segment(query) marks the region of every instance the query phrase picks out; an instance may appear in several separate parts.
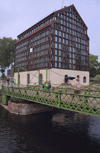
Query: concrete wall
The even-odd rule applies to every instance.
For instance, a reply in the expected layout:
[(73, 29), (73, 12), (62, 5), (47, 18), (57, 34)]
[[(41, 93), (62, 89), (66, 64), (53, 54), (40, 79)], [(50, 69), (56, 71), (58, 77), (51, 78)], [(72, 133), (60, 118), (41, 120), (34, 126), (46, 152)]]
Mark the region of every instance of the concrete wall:
[[(75, 76), (79, 75), (79, 78), (80, 84), (85, 85), (89, 85), (89, 73), (88, 71), (84, 71), (68, 70), (61, 69), (51, 68), (53, 69), (48, 69), (47, 75), (47, 79), (51, 81), (52, 84), (56, 84), (58, 85), (62, 83), (64, 83), (65, 78), (65, 74), (66, 75), (74, 77), (77, 77)], [(30, 79), (32, 83), (30, 84), (38, 83), (38, 70), (36, 71), (30, 71), (31, 75), (30, 73)], [(20, 72), (20, 83), (24, 85), (28, 84), (27, 83), (27, 76), (28, 72)], [(40, 74), (42, 74), (44, 82), (45, 80), (46, 82), (46, 69), (42, 70), (40, 70)], [(14, 73), (14, 80), (15, 78), (18, 83), (18, 78), (17, 73)], [(83, 83), (83, 77), (86, 77), (86, 83)], [(70, 81), (72, 80), (68, 81), (73, 85), (74, 85), (74, 80)], [(33, 75), (35, 75), (36, 73), (36, 76), (33, 77)]]

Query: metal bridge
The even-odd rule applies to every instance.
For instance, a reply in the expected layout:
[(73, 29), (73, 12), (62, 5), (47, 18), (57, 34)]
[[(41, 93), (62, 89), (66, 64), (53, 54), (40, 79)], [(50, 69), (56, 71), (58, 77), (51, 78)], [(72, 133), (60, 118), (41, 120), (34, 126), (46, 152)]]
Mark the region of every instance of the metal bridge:
[(19, 70), (18, 73), (18, 84), (16, 88), (15, 86), (14, 88), (13, 83), (11, 78), (11, 86), (3, 86), (2, 84), (2, 100), (3, 104), (6, 104), (9, 98), (11, 98), (20, 102), (20, 100), (29, 101), (46, 105), (54, 107), (61, 109), (68, 110), (84, 114), (93, 116), (100, 117), (100, 89), (93, 86), (84, 87), (81, 89), (80, 90), (80, 94), (75, 94), (72, 86), (71, 88), (65, 85), (65, 86), (54, 87), (52, 86), (50, 90), (51, 91), (45, 90), (43, 89), (41, 85), (30, 85), (22, 87), (22, 85), (20, 88), (19, 77)]

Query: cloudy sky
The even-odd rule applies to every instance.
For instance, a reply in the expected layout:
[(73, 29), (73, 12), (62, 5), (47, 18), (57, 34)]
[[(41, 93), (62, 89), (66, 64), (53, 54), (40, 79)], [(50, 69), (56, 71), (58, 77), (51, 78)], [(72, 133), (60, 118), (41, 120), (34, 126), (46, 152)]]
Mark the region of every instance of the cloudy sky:
[(100, 61), (100, 57), (99, 55), (100, 51), (100, 46), (99, 48), (100, 40), (100, 0), (0, 0), (0, 38), (4, 37), (12, 37), (13, 39), (17, 38), (17, 34), (18, 35), (25, 30), (30, 27), (43, 18), (54, 11), (60, 9), (64, 6), (69, 6), (70, 4), (74, 4), (76, 8), (86, 24), (88, 28), (88, 34), (90, 38), (90, 53), (95, 54), (93, 55), (98, 55), (99, 57), (99, 63)]

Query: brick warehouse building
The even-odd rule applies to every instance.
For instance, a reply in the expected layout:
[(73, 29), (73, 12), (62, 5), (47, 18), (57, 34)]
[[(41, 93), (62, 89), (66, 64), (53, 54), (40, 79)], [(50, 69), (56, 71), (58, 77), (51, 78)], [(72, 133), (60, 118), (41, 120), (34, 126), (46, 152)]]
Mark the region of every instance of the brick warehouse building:
[[(89, 38), (87, 32), (87, 27), (83, 20), (76, 9), (74, 5), (69, 5), (71, 6), (65, 7), (52, 13), (37, 23), (17, 36), (18, 40), (15, 44), (15, 66), (20, 66), (32, 73), (35, 74), (38, 69), (40, 69), (40, 77), (44, 80), (46, 80), (46, 68), (48, 68), (48, 80), (51, 80), (51, 83), (60, 84), (60, 83), (64, 83), (66, 79), (64, 78), (67, 76), (79, 77), (80, 83), (80, 84), (87, 85), (89, 84)], [(23, 84), (27, 84), (33, 76), (29, 76), (28, 72), (26, 72), (20, 69), (20, 82)], [(15, 68), (14, 71), (14, 77), (17, 81), (17, 68)], [(34, 78), (33, 82), (38, 82), (38, 78), (35, 77)], [(61, 74), (62, 76), (58, 75), (57, 73)], [(38, 77), (38, 73), (37, 76)]]

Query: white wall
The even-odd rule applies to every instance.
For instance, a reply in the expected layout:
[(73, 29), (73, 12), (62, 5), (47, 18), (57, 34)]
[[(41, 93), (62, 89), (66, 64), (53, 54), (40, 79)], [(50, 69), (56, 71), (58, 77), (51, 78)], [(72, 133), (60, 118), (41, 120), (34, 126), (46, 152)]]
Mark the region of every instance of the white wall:
[[(85, 85), (89, 85), (89, 73), (88, 71), (84, 71), (68, 70), (61, 69), (51, 68), (53, 69), (48, 69), (47, 74), (47, 80), (50, 80), (52, 84), (56, 84), (58, 85), (62, 83), (64, 83), (65, 78), (65, 74), (66, 75), (74, 77), (77, 77), (75, 76), (79, 75), (79, 78), (80, 84)], [(30, 71), (29, 74), (30, 72), (30, 79), (32, 83), (30, 84), (38, 83), (38, 70), (34, 71)], [(22, 72), (18, 73), (20, 74), (20, 82), (21, 84), (26, 85), (27, 83), (27, 76), (28, 72)], [(40, 74), (42, 74), (44, 82), (45, 80), (46, 82), (46, 69), (42, 70), (40, 70)], [(14, 73), (14, 79), (16, 79), (17, 84), (18, 82), (18, 78), (17, 73)], [(83, 79), (84, 75), (86, 78), (86, 83), (83, 83)], [(70, 83), (74, 85), (74, 81), (69, 80)], [(36, 73), (36, 76), (33, 77), (33, 75), (35, 75)]]
[[(79, 78), (80, 84), (85, 85), (89, 85), (89, 72), (87, 71), (83, 71), (71, 70), (57, 69), (53, 68), (52, 70), (51, 68), (50, 74), (50, 78), (52, 83), (55, 84), (59, 84), (64, 83), (65, 78), (65, 74), (66, 75), (74, 77), (78, 77), (76, 76), (79, 75), (80, 80)], [(83, 83), (83, 79), (84, 75), (86, 78), (86, 83)], [(69, 82), (72, 82), (70, 83), (74, 85), (74, 81), (72, 80), (73, 81), (69, 80)], [(59, 74), (56, 74), (57, 73)]]

